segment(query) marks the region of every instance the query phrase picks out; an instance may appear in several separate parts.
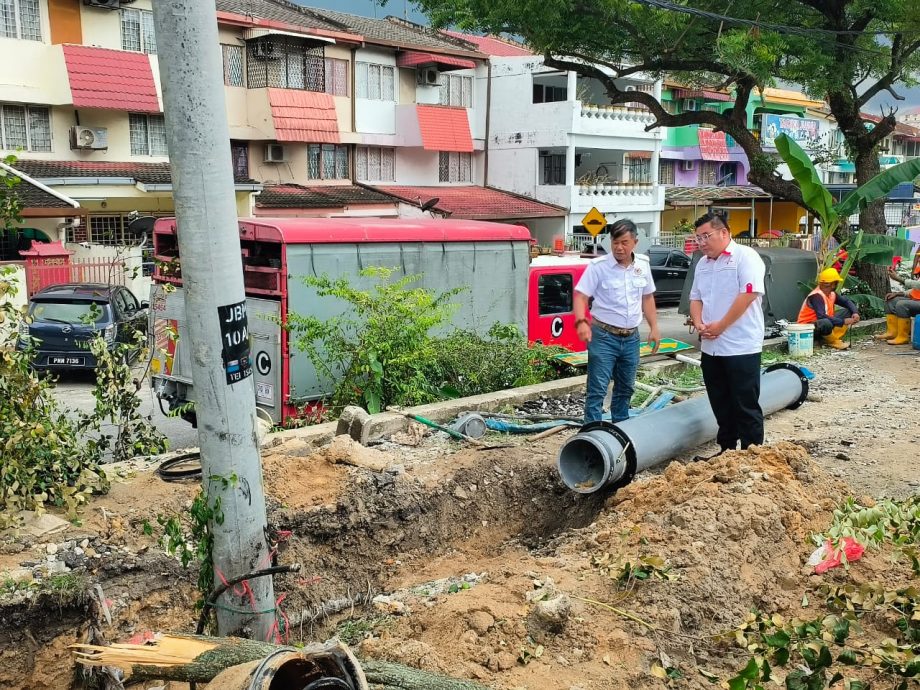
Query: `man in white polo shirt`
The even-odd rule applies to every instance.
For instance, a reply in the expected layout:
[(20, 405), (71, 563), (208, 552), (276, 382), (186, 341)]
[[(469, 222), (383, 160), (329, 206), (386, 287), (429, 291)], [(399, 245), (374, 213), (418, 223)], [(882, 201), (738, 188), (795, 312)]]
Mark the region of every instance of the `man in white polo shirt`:
[(734, 243), (723, 215), (708, 213), (695, 221), (696, 237), (703, 255), (696, 266), (690, 296), (690, 313), (692, 324), (701, 337), (702, 371), (708, 397), (719, 427), (717, 439), (722, 452), (736, 448), (739, 442), (742, 449), (764, 443), (764, 418), (759, 402), (761, 376), (760, 369), (764, 330), (763, 304), (765, 265), (754, 249)]
[[(655, 287), (648, 262), (636, 258), (634, 252), (638, 242), (638, 232), (632, 220), (620, 219), (611, 226), (611, 253), (593, 260), (587, 268), (575, 288), (574, 307), (577, 332), (580, 339), (588, 344), (588, 363), (585, 423), (600, 421), (602, 417), (602, 405), (612, 378), (615, 382), (610, 412), (613, 423), (628, 420), (630, 400), (633, 394), (639, 361), (640, 341), (638, 327), (644, 314), (650, 328), (649, 340), (656, 352), (660, 341), (654, 295)], [(591, 321), (586, 317), (591, 297)]]

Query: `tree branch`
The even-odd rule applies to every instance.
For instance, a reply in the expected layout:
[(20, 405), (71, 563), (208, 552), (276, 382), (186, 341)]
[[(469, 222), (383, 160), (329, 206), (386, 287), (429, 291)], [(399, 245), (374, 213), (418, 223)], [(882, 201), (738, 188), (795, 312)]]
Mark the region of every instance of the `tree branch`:
[[(753, 77), (746, 76), (739, 79), (733, 108), (729, 114), (718, 113), (710, 111), (690, 111), (678, 114), (668, 113), (653, 94), (640, 91), (623, 91), (618, 88), (614, 78), (595, 65), (557, 57), (547, 54), (544, 58), (544, 65), (557, 69), (574, 72), (583, 76), (596, 79), (603, 85), (612, 103), (638, 102), (648, 108), (655, 118), (655, 122), (645, 128), (649, 130), (664, 126), (677, 127), (688, 125), (709, 125), (732, 136), (743, 149), (752, 163), (748, 179), (765, 191), (778, 197), (802, 204), (801, 190), (795, 183), (784, 179), (775, 172), (775, 165), (771, 166), (758, 141), (746, 125), (746, 110), (750, 95), (756, 83)], [(645, 65), (641, 71), (647, 71), (649, 66)]]
[(856, 101), (857, 108), (862, 108), (869, 100), (882, 91), (889, 91), (898, 100), (905, 100), (891, 89), (893, 85), (901, 76), (905, 61), (920, 49), (920, 39), (906, 46), (901, 51), (901, 35), (897, 34), (893, 40), (892, 45), (892, 55), (889, 70), (862, 94)]

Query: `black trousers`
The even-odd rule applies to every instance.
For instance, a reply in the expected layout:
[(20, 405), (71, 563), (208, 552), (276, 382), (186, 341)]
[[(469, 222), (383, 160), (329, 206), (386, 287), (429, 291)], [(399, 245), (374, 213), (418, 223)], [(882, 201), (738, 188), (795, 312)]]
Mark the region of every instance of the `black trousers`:
[(741, 450), (751, 445), (762, 445), (764, 438), (764, 418), (759, 402), (761, 378), (760, 369), (761, 353), (732, 356), (712, 356), (704, 353), (701, 357), (702, 371), (709, 401), (719, 427), (717, 441), (722, 450), (735, 450), (740, 440)]

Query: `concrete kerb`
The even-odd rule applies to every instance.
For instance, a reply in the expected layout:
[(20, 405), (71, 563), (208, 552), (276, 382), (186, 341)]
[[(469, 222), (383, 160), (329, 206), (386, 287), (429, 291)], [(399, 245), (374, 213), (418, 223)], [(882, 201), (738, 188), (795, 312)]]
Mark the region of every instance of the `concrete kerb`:
[[(482, 395), (445, 401), (409, 408), (404, 411), (442, 423), (451, 421), (464, 412), (473, 410), (494, 411), (544, 397), (558, 397), (583, 390), (586, 383), (586, 376), (576, 376), (524, 387), (499, 391)], [(366, 444), (405, 430), (409, 421), (401, 414), (386, 412), (348, 421), (346, 432), (357, 441)], [(323, 424), (271, 433), (263, 441), (263, 448), (269, 448), (294, 439), (316, 446), (329, 442), (340, 430), (339, 420)], [(660, 359), (643, 363), (643, 369), (653, 372), (687, 365), (664, 356)], [(885, 319), (869, 319), (850, 327), (853, 332), (875, 332), (885, 325)], [(764, 341), (764, 351), (777, 352), (785, 349), (787, 342), (786, 337), (776, 337)], [(176, 454), (172, 452), (162, 457), (168, 457)]]

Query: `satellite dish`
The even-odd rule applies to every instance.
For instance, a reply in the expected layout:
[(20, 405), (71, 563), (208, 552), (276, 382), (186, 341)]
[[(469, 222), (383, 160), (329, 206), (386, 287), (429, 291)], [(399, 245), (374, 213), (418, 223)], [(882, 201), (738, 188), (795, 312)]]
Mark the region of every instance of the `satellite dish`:
[(434, 197), (423, 203), (420, 207), (422, 211), (429, 211), (435, 207), (440, 201), (439, 197)]

